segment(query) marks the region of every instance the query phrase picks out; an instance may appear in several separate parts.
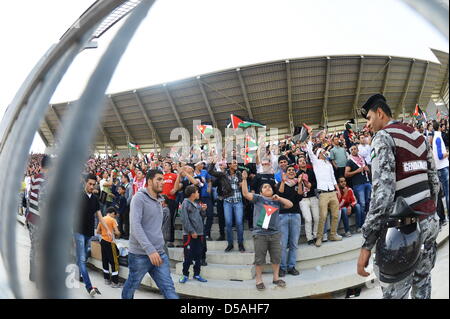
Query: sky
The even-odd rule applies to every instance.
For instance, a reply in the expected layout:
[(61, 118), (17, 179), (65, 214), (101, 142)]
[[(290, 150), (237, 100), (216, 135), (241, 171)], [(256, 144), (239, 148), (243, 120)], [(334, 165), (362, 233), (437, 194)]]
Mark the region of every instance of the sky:
[[(106, 93), (113, 93), (143, 87), (235, 67), (283, 59), (317, 56), (349, 54), (374, 54), (410, 57), (438, 62), (429, 48), (434, 48), (448, 52), (448, 40), (443, 36), (427, 21), (400, 0), (228, 0), (158, 0), (155, 4), (135, 35), (117, 68)], [(48, 49), (94, 1), (90, 0), (17, 0), (4, 2), (0, 11), (0, 36), (2, 43), (0, 58), (0, 113), (1, 117), (25, 78), (40, 58)], [(122, 23), (119, 23), (98, 40), (98, 49), (82, 51), (76, 59), (61, 82), (51, 101), (53, 103), (76, 100), (80, 95), (92, 71), (113, 36)], [(33, 152), (44, 151), (45, 146), (37, 135), (32, 147)]]

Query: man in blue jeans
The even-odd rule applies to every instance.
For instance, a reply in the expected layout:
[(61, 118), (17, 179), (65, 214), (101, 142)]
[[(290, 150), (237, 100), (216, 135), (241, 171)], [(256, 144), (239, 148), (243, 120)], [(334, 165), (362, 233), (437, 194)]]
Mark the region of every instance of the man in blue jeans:
[(346, 186), (346, 178), (342, 177), (338, 179), (340, 193), (338, 195), (339, 203), (339, 207), (341, 212), (340, 217), (343, 221), (344, 227), (345, 232), (344, 237), (351, 237), (351, 235), (348, 218), (351, 214), (355, 213), (356, 224), (358, 233), (361, 232), (361, 228), (364, 223), (365, 215), (361, 211), (360, 206), (357, 202), (353, 192), (351, 188)]
[(446, 199), (447, 213), (449, 210), (449, 168), (448, 151), (446, 151), (445, 145), (442, 136), (442, 128), (437, 121), (433, 121), (433, 127), (434, 131), (433, 142), (432, 149), (433, 147), (433, 157), (435, 161), (436, 167), (438, 173), (438, 177), (442, 187)]
[(151, 276), (166, 299), (179, 299), (174, 286), (171, 276), (169, 258), (165, 252), (164, 247), (164, 237), (162, 231), (163, 214), (160, 202), (161, 198), (159, 195), (163, 191), (164, 178), (162, 172), (156, 169), (148, 170), (147, 177), (147, 187), (140, 190), (133, 196), (130, 209), (130, 226), (129, 249), (128, 261), (129, 275), (122, 292), (122, 299), (133, 299), (135, 291), (139, 286), (146, 273)]
[(93, 192), (97, 179), (95, 175), (91, 174), (85, 178), (85, 187), (82, 200), (79, 221), (76, 225), (74, 231), (74, 237), (76, 248), (76, 252), (77, 264), (79, 268), (81, 276), (87, 291), (92, 298), (96, 294), (100, 294), (99, 290), (95, 287), (92, 286), (87, 269), (86, 264), (90, 247), (91, 237), (94, 236), (95, 224), (95, 215), (98, 220), (108, 231), (107, 234), (111, 239), (113, 236), (103, 219), (101, 212), (98, 197)]
[(345, 168), (345, 178), (349, 179), (349, 184), (351, 185), (356, 196), (361, 209), (361, 213), (365, 216), (368, 212), (371, 193), (371, 183), (369, 177), (370, 172), (368, 167), (363, 157), (358, 154), (359, 151), (357, 145), (352, 145), (350, 149), (351, 154)]
[(243, 205), (242, 194), (240, 189), (242, 181), (242, 175), (240, 171), (238, 171), (238, 165), (237, 160), (234, 159), (229, 165), (229, 169), (224, 172), (219, 172), (214, 170), (215, 163), (212, 163), (209, 168), (208, 173), (212, 176), (216, 177), (220, 186), (220, 192), (224, 198), (223, 203), (226, 228), (226, 234), (228, 245), (225, 250), (225, 252), (229, 252), (233, 250), (233, 232), (232, 228), (233, 222), (233, 214), (236, 225), (239, 249), (240, 252), (245, 252), (245, 248), (243, 243), (244, 239), (243, 212)]
[(277, 186), (277, 194), (281, 197), (287, 199), (293, 203), (293, 206), (289, 208), (280, 208), (280, 220), (281, 242), (282, 246), (281, 255), (281, 263), (279, 273), (279, 277), (284, 277), (287, 273), (296, 276), (300, 274), (295, 268), (297, 261), (297, 251), (300, 234), (301, 220), (299, 203), (303, 197), (303, 189), (302, 184), (306, 179), (305, 175), (302, 174), (296, 179), (296, 172), (294, 166), (287, 166), (286, 173), (282, 172), (282, 180)]

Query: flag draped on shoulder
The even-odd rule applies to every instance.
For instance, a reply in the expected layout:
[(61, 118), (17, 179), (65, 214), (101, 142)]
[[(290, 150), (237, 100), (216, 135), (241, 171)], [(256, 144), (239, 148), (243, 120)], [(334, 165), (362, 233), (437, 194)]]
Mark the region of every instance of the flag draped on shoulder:
[(276, 220), (272, 219), (272, 215), (278, 211), (278, 209), (279, 208), (268, 205), (263, 205), (263, 208), (261, 209), (257, 223), (257, 227), (258, 226), (264, 229), (275, 229), (275, 221)]

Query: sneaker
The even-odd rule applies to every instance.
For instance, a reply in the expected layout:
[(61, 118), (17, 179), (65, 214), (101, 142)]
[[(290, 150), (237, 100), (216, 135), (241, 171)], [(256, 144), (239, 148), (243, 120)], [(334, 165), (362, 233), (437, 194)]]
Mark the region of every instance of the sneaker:
[(210, 237), (212, 236), (206, 236), (206, 241), (211, 241), (214, 240)]
[(174, 243), (173, 242), (169, 242), (167, 245), (167, 247), (172, 248), (174, 247)]
[(362, 230), (359, 226), (356, 231), (357, 233), (361, 233), (362, 231)]
[(315, 242), (315, 246), (318, 247), (320, 247), (322, 244), (322, 239), (320, 239), (318, 238)]
[(308, 245), (312, 245), (316, 242), (314, 240), (310, 240), (306, 243), (308, 243)]
[(226, 240), (224, 235), (220, 235), (220, 237), (216, 240), (219, 241), (225, 241)]
[(207, 280), (199, 275), (195, 276), (193, 278), (201, 282), (207, 282)]
[(225, 252), (229, 252), (233, 250), (234, 246), (233, 248), (233, 245), (228, 245), (226, 249), (225, 248)]
[(347, 232), (345, 232), (344, 237), (348, 237), (347, 238), (352, 236), (351, 232), (349, 231)]
[(109, 279), (105, 279), (104, 281), (105, 285), (111, 285), (111, 281)]
[(295, 268), (294, 266), (293, 268), (289, 268), (287, 271), (287, 273), (292, 275), (297, 276), (300, 274)]
[(324, 234), (322, 240), (322, 242), (327, 242), (328, 240), (328, 234)]
[(283, 280), (279, 279), (277, 281), (273, 281), (273, 285), (274, 284), (278, 287), (282, 287), (282, 288), (286, 287), (286, 284)]
[(279, 277), (285, 277), (286, 273), (286, 271), (280, 268), (279, 271)]
[(337, 234), (333, 236), (331, 236), (331, 234), (329, 239), (332, 241), (340, 241), (342, 240), (342, 236), (341, 236)]
[(184, 275), (179, 279), (179, 283), (183, 284), (187, 282), (188, 280), (188, 276), (184, 276)]
[(111, 288), (123, 288), (123, 283), (120, 282), (116, 284), (114, 283), (111, 284)]
[(100, 291), (97, 289), (99, 288), (93, 287), (89, 289), (88, 292), (91, 297), (93, 297), (97, 294), (101, 295)]
[(245, 252), (245, 249), (243, 244), (239, 244), (239, 251), (241, 252)]
[(205, 259), (202, 259), (201, 262), (201, 266), (207, 266), (208, 264)]

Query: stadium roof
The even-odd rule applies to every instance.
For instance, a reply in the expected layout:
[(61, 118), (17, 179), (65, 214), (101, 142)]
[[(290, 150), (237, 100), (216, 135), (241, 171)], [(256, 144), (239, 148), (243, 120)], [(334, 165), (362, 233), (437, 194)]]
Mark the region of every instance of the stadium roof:
[[(449, 53), (433, 50), (440, 63), (404, 57), (363, 55), (311, 57), (276, 61), (240, 67), (202, 75), (172, 82), (107, 95), (106, 103), (95, 141), (95, 147), (102, 152), (106, 141), (111, 149), (126, 149), (128, 140), (138, 144), (145, 150), (153, 149), (154, 145), (167, 147), (177, 141), (170, 141), (170, 133), (173, 128), (186, 127), (192, 135), (193, 119), (212, 123), (223, 132), (230, 114), (251, 118), (266, 124), (268, 128), (277, 127), (281, 136), (290, 135), (291, 127), (306, 123), (312, 127), (327, 126), (331, 129), (341, 129), (348, 119), (355, 118), (361, 123), (365, 122), (357, 113), (360, 106), (374, 93), (384, 93), (397, 119), (405, 109), (405, 117), (409, 117), (417, 103), (425, 110), (430, 100), (444, 99), (448, 106)], [(51, 105), (38, 132), (46, 145), (53, 145), (65, 113), (73, 101)]]

